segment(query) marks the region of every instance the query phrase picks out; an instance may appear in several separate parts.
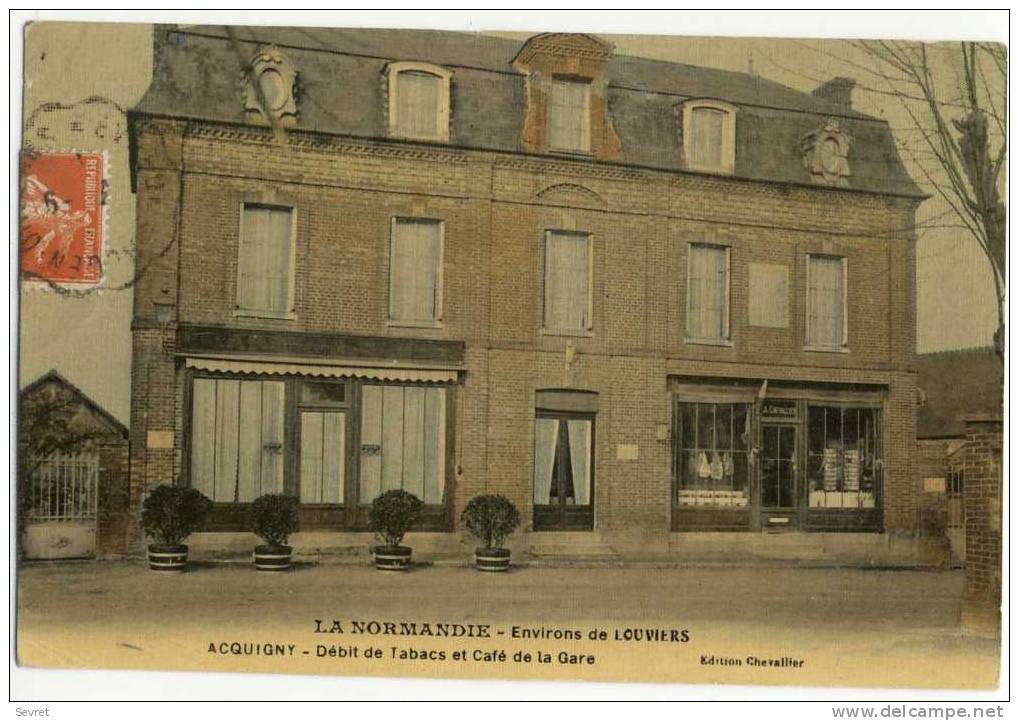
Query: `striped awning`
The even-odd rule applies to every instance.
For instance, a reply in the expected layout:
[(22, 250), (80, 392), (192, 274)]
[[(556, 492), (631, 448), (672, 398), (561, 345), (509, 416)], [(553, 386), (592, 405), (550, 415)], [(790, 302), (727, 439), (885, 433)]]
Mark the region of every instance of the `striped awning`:
[(316, 363), (276, 362), (207, 357), (186, 357), (186, 367), (207, 371), (224, 373), (281, 376), (297, 376), (335, 378), (356, 378), (381, 381), (401, 382), (456, 383), (458, 379), (458, 370), (454, 368), (428, 368), (397, 366), (328, 365)]

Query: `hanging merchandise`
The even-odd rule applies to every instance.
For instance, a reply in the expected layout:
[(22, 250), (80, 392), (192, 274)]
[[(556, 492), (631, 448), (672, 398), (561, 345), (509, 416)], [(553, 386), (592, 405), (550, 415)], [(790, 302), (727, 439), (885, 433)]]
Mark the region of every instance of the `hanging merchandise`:
[(699, 478), (705, 479), (711, 477), (711, 468), (706, 453), (702, 451), (698, 456), (698, 463), (697, 474)]
[(724, 473), (723, 463), (721, 457), (717, 452), (713, 452), (712, 457), (710, 472), (712, 479), (719, 482), (723, 477)]
[(732, 458), (732, 454), (727, 452), (723, 454), (723, 472), (725, 477), (730, 478), (733, 476), (734, 471), (734, 467)]

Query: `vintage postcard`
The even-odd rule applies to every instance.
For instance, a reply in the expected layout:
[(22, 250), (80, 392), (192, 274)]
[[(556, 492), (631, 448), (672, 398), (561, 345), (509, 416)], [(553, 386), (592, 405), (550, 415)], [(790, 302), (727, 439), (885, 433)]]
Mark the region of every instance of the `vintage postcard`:
[(1006, 46), (996, 42), (614, 35), (582, 31), (484, 32), (383, 28), (40, 22), (23, 27), (19, 247), (16, 662), (24, 668), (238, 672), (311, 675), (993, 691), (1001, 685), (1005, 311)]

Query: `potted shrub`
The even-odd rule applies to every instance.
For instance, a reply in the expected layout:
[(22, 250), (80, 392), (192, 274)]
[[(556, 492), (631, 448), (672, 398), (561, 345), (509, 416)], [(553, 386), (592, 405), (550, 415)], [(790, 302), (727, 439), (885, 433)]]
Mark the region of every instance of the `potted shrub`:
[(417, 523), (424, 505), (423, 501), (416, 496), (403, 490), (390, 490), (379, 495), (372, 503), (369, 513), (370, 527), (382, 541), (384, 545), (375, 546), (373, 550), (376, 568), (380, 570), (407, 570), (413, 549), (401, 545), (404, 536), (409, 529)]
[(197, 489), (166, 485), (161, 485), (153, 489), (143, 502), (141, 525), (146, 534), (156, 542), (148, 545), (148, 562), (151, 570), (166, 572), (180, 572), (186, 569), (188, 548), (183, 542), (190, 534), (201, 527), (212, 506), (212, 502)]
[(468, 531), (480, 540), (483, 545), (475, 550), (476, 567), (479, 571), (496, 572), (503, 572), (509, 569), (511, 552), (502, 546), (506, 539), (520, 525), (520, 515), (518, 510), (509, 499), (502, 495), (490, 494), (473, 497), (466, 505), (461, 515), (461, 521)]
[(254, 564), (257, 571), (282, 571), (290, 569), (292, 549), (287, 543), (289, 537), (298, 527), (298, 501), (295, 497), (283, 494), (264, 494), (253, 501), (250, 512), (251, 529), (265, 543), (254, 548)]

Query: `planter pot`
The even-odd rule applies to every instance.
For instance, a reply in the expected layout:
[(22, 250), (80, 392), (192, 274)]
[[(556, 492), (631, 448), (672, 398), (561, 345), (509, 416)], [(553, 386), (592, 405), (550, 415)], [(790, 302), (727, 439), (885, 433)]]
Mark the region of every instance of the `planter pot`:
[(188, 545), (163, 545), (153, 544), (148, 546), (147, 553), (148, 563), (151, 570), (166, 573), (179, 573), (185, 571), (187, 566), (188, 550)]
[(374, 553), (375, 565), (378, 570), (395, 571), (405, 571), (409, 567), (412, 551), (411, 547), (399, 546), (376, 546), (373, 550)]
[(508, 549), (501, 548), (497, 549), (485, 548), (477, 548), (475, 552), (476, 567), (478, 571), (493, 572), (504, 572), (509, 569), (511, 553)]
[(288, 546), (259, 545), (254, 548), (254, 561), (255, 569), (259, 571), (274, 572), (285, 571), (289, 569), (291, 565), (292, 548)]

